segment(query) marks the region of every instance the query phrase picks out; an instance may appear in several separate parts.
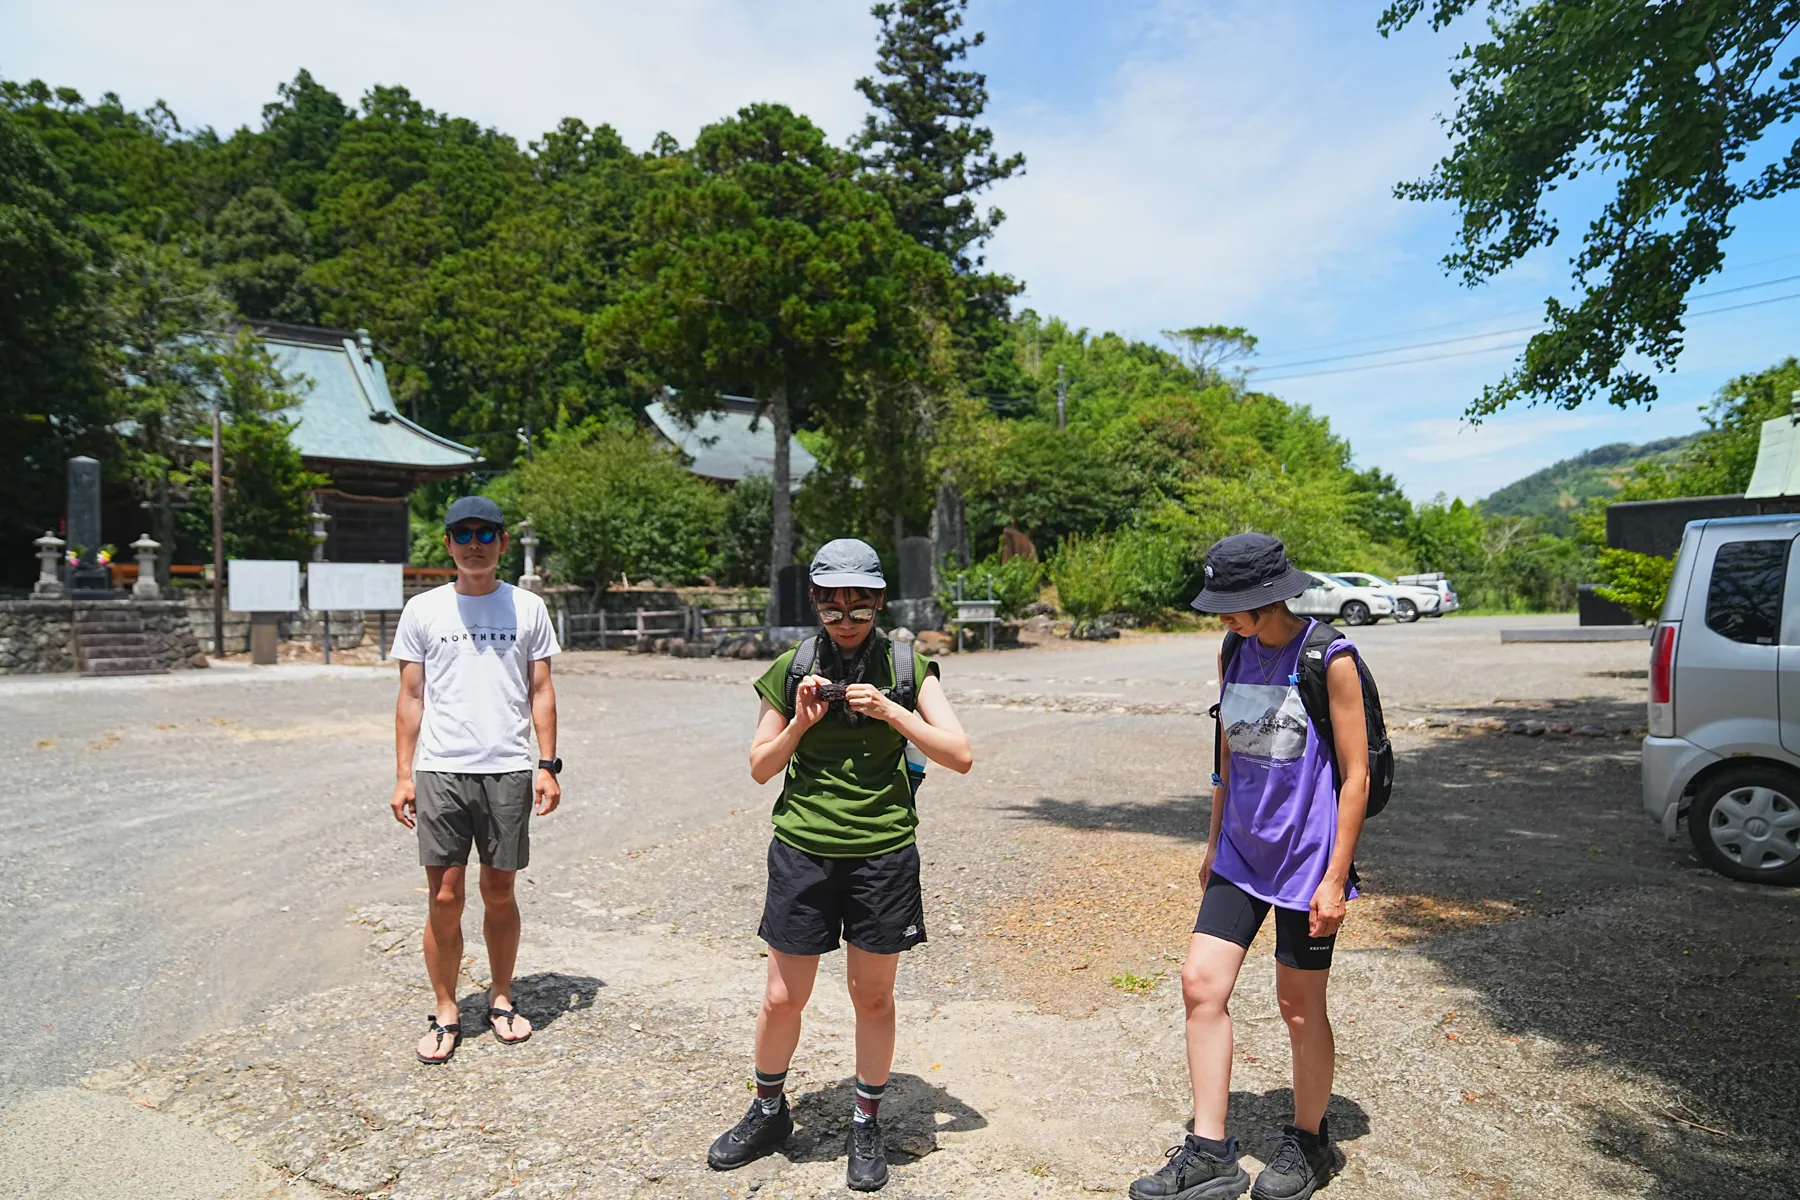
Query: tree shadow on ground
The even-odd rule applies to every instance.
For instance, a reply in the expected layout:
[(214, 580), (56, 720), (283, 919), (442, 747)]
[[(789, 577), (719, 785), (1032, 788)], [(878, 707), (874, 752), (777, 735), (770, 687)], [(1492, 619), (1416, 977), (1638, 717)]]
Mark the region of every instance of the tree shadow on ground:
[[(879, 1115), (891, 1161), (900, 1164), (916, 1161), (938, 1149), (938, 1135), (986, 1128), (986, 1117), (939, 1085), (908, 1073), (892, 1073)], [(854, 1107), (855, 1081), (847, 1078), (794, 1097), (793, 1108), (797, 1129), (782, 1153), (793, 1162), (828, 1161), (844, 1157), (846, 1136)]]
[[(512, 1001), (517, 1010), (531, 1021), (535, 1032), (549, 1027), (567, 1013), (592, 1007), (600, 988), (607, 985), (597, 978), (558, 972), (540, 972), (514, 978)], [(492, 1032), (486, 1016), (487, 992), (483, 990), (462, 997), (458, 1002), (466, 1037), (479, 1032)]]
[[(1665, 1200), (1800, 1194), (1800, 1142), (1790, 1117), (1800, 1054), (1800, 1022), (1793, 1017), (1800, 978), (1800, 893), (1731, 882), (1697, 865), (1685, 841), (1668, 842), (1642, 812), (1639, 788), (1639, 745), (1635, 738), (1433, 734), (1401, 737), (1392, 805), (1367, 826), (1358, 858), (1366, 892), (1506, 903), (1525, 913), (1520, 919), (1448, 931), (1427, 929), (1414, 949), (1481, 994), (1487, 1015), (1509, 1035), (1548, 1039), (1558, 1072), (1584, 1063), (1625, 1069), (1667, 1100), (1650, 1106), (1607, 1097), (1573, 1097), (1597, 1157), (1635, 1165), (1651, 1178), (1650, 1195)], [(1052, 798), (1012, 809), (1018, 817), (1073, 828), (1154, 834), (1199, 845), (1208, 828), (1208, 799), (1178, 795), (1140, 803)], [(1640, 706), (1591, 700), (1571, 719), (1617, 726), (1641, 721)], [(1486, 709), (1466, 715), (1519, 716), (1517, 709)]]

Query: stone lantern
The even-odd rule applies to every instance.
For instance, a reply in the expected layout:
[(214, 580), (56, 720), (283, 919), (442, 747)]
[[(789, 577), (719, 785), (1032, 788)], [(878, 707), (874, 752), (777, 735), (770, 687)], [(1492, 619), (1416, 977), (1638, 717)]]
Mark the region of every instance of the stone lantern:
[(59, 599), (66, 593), (59, 575), (58, 565), (61, 559), (65, 541), (54, 536), (52, 532), (46, 531), (44, 535), (34, 541), (40, 561), (40, 573), (33, 590), (34, 597), (46, 599)]
[(533, 520), (529, 516), (517, 525), (520, 532), (519, 542), (524, 551), (524, 570), (519, 580), (519, 586), (528, 591), (541, 594), (543, 587), (543, 581), (536, 571), (535, 552), (540, 540), (536, 537)]
[(310, 535), (314, 545), (311, 561), (320, 562), (324, 561), (325, 546), (328, 536), (325, 526), (332, 519), (330, 515), (324, 512), (315, 494), (312, 507), (307, 515), (311, 524)]
[(156, 580), (156, 554), (161, 544), (144, 534), (130, 545), (137, 559), (138, 567), (137, 579), (132, 588), (132, 598), (136, 600), (156, 600), (160, 598), (160, 590)]

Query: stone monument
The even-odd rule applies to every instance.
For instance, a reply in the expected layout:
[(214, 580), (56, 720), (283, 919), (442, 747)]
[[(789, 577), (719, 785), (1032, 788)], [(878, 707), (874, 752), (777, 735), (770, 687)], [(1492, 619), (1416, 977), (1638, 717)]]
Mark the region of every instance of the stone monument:
[(102, 543), (100, 477), (100, 463), (87, 455), (69, 458), (67, 465), (66, 514), (66, 544), (79, 561), (68, 573), (67, 582), (71, 593), (105, 591), (111, 599), (111, 571), (98, 558)]
[(942, 628), (942, 612), (934, 596), (934, 541), (927, 537), (908, 537), (901, 540), (899, 558), (899, 587), (887, 601), (896, 625), (914, 631)]

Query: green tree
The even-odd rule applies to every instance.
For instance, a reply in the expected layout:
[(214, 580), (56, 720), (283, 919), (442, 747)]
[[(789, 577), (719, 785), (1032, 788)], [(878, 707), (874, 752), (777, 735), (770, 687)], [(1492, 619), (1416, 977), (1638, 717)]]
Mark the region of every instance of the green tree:
[(1208, 325), (1175, 330), (1163, 330), (1163, 336), (1176, 346), (1176, 353), (1194, 374), (1200, 386), (1205, 387), (1222, 382), (1224, 365), (1253, 355), (1259, 339), (1240, 326)]
[(690, 473), (672, 450), (660, 446), (622, 417), (553, 436), (534, 459), (519, 464), (515, 471), (522, 509), (533, 518), (550, 551), (549, 566), (556, 578), (604, 589), (624, 575), (675, 584), (692, 583), (707, 571), (713, 557), (713, 539), (724, 517), (725, 501), (716, 490)]
[(1452, 201), (1461, 213), (1461, 229), (1446, 267), (1472, 285), (1493, 278), (1560, 234), (1547, 202), (1552, 190), (1583, 175), (1599, 175), (1613, 193), (1591, 222), (1572, 265), (1581, 296), (1575, 303), (1546, 300), (1546, 328), (1532, 337), (1515, 368), (1470, 407), (1474, 414), (1489, 414), (1522, 397), (1570, 409), (1597, 395), (1618, 406), (1654, 401), (1657, 392), (1648, 370), (1670, 368), (1680, 353), (1688, 293), (1724, 264), (1723, 243), (1737, 207), (1800, 187), (1800, 142), (1759, 169), (1748, 164), (1760, 141), (1800, 114), (1800, 62), (1789, 42), (1800, 18), (1797, 0), (1691, 0), (1676, 4), (1648, 4), (1635, 0), (1392, 0), (1379, 24), (1389, 35), (1429, 11), (1432, 28), (1441, 30), (1467, 12), (1487, 10), (1486, 40), (1463, 48), (1451, 76), (1460, 104), (1448, 125), (1454, 148), (1426, 178), (1397, 188), (1403, 198)]
[(993, 150), (993, 132), (979, 123), (988, 100), (985, 75), (958, 67), (969, 49), (983, 45), (985, 34), (958, 37), (968, 0), (901, 0), (875, 4), (870, 11), (882, 25), (876, 65), (881, 81), (865, 76), (856, 85), (873, 109), (853, 144), (869, 173), (868, 184), (886, 199), (899, 229), (953, 261), (961, 273), (971, 273), (982, 261), (970, 255), (1005, 217), (997, 207), (980, 214), (971, 196), (1023, 170), (1025, 159), (1019, 152), (1003, 158)]
[(666, 400), (678, 414), (717, 411), (722, 393), (748, 393), (761, 401), (774, 437), (770, 581), (794, 555), (788, 441), (796, 423), (814, 418), (847, 428), (865, 379), (904, 377), (931, 335), (924, 315), (942, 307), (949, 271), (945, 260), (896, 231), (884, 202), (855, 183), (851, 159), (830, 147), (817, 127), (780, 105), (756, 105), (700, 132), (684, 176), (650, 193), (639, 209), (639, 248), (630, 259), (631, 289), (596, 317), (589, 331), (590, 359), (597, 370), (624, 366), (645, 386), (673, 388)]
[[(26, 126), (4, 110), (0, 112), (0, 306), (0, 441), (7, 447), (10, 466), (0, 484), (4, 544), (15, 549), (55, 524), (60, 513), (65, 459), (75, 453), (101, 453), (110, 440), (103, 363), (104, 333), (96, 265), (107, 251), (99, 233), (72, 211), (70, 179)], [(15, 551), (1, 577), (24, 583), (29, 560)]]
[(172, 246), (122, 235), (111, 268), (109, 325), (112, 408), (126, 434), (124, 445), (130, 478), (151, 509), (152, 537), (166, 548), (158, 560), (160, 582), (167, 582), (167, 567), (178, 545), (172, 477), (198, 440), (208, 437), (210, 399), (222, 385), (219, 347), (228, 341), (232, 313), (228, 302), (194, 261)]
[[(313, 544), (308, 514), (312, 492), (330, 483), (327, 476), (306, 470), (290, 436), (295, 423), (285, 415), (309, 381), (285, 376), (252, 333), (242, 328), (216, 349), (216, 399), (222, 413), (221, 464), (224, 547), (227, 558), (310, 559)], [(171, 471), (171, 481), (186, 488), (190, 503), (179, 511), (186, 543), (200, 558), (212, 558), (212, 491), (210, 454), (200, 447), (190, 452), (184, 467)]]
[(768, 476), (759, 474), (745, 477), (726, 494), (717, 573), (719, 582), (731, 586), (759, 586), (766, 583), (772, 533), (772, 484)]
[(201, 256), (222, 289), (244, 316), (305, 324), (314, 321), (314, 303), (303, 277), (310, 261), (310, 239), (305, 223), (276, 189), (256, 186), (230, 202), (213, 218), (209, 232), (201, 242)]

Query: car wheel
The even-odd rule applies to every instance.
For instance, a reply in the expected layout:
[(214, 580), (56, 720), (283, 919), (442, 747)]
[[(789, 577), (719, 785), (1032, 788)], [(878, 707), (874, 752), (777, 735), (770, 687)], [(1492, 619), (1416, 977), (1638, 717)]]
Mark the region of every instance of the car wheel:
[(1395, 601), (1395, 620), (1400, 623), (1412, 623), (1418, 620), (1420, 616), (1416, 605), (1410, 599), (1400, 598)]
[(1723, 875), (1741, 881), (1780, 884), (1800, 884), (1800, 779), (1778, 767), (1749, 764), (1729, 768), (1713, 776), (1698, 791), (1689, 812), (1689, 834), (1699, 857), (1708, 866)]
[(1341, 611), (1342, 620), (1349, 626), (1360, 626), (1371, 623), (1371, 613), (1368, 605), (1360, 601), (1350, 601), (1345, 604)]

